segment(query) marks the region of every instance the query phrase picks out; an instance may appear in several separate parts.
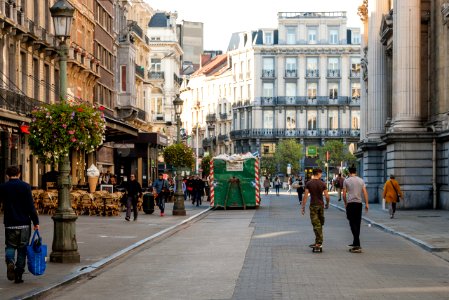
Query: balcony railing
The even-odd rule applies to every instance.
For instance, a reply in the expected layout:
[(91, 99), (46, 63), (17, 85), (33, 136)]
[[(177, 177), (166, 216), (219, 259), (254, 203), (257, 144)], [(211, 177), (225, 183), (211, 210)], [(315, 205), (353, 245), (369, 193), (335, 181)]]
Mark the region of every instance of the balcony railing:
[(138, 112), (137, 110), (137, 118), (143, 121), (146, 121), (147, 119), (147, 112), (143, 110), (137, 108)]
[(359, 71), (350, 70), (350, 77), (353, 78), (360, 78), (361, 74), (361, 72)]
[(217, 121), (216, 114), (210, 114), (206, 115), (206, 122), (215, 122)]
[(221, 142), (229, 140), (229, 135), (227, 134), (221, 134), (219, 135), (218, 136), (218, 141)]
[(270, 139), (282, 137), (309, 137), (313, 138), (318, 137), (341, 137), (356, 138), (360, 136), (360, 129), (337, 129), (317, 128), (313, 129), (301, 128), (295, 128), (291, 129), (287, 128), (275, 128), (271, 129), (267, 128), (257, 128), (255, 129), (249, 129), (237, 130), (231, 131), (230, 135), (232, 139), (259, 138), (268, 138)]
[(327, 77), (330, 78), (339, 78), (341, 77), (340, 72), (340, 70), (338, 69), (330, 69), (328, 70), (327, 71)]
[(137, 75), (141, 77), (141, 78), (145, 78), (145, 71), (143, 66), (140, 66), (136, 64), (135, 67), (136, 76)]
[(296, 78), (298, 77), (298, 73), (296, 69), (295, 70), (291, 70), (287, 69), (286, 71), (285, 69), (285, 77), (288, 78)]
[(317, 69), (307, 69), (306, 72), (306, 78), (319, 78), (319, 70)]
[(159, 72), (149, 71), (148, 74), (148, 78), (154, 80), (158, 79), (162, 79), (163, 81), (164, 77), (164, 72)]
[(141, 27), (136, 23), (138, 22), (132, 21), (131, 22), (130, 29), (131, 31), (136, 33), (139, 37), (143, 39), (143, 31)]
[(275, 76), (275, 70), (269, 70), (263, 69), (262, 72), (262, 78), (274, 78)]
[(30, 114), (34, 107), (40, 106), (44, 103), (37, 100), (26, 96), (18, 94), (15, 92), (2, 88), (0, 88), (0, 107), (15, 113), (19, 113), (25, 115)]
[(227, 118), (227, 113), (220, 113), (219, 115), (221, 120), (226, 120)]

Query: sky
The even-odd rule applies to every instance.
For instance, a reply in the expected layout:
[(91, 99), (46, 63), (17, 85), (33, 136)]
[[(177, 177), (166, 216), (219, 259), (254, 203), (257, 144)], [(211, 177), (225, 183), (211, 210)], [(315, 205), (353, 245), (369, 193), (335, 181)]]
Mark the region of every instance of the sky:
[(226, 0), (222, 1), (200, 0), (145, 0), (153, 9), (167, 11), (177, 11), (179, 24), (182, 20), (198, 22), (202, 22), (204, 27), (204, 50), (226, 50), (232, 33), (263, 28), (277, 28), (277, 13), (280, 12), (347, 11), (348, 27), (361, 27), (361, 23), (360, 19), (357, 15), (357, 7), (362, 4), (363, 0), (273, 0), (269, 1), (253, 0)]

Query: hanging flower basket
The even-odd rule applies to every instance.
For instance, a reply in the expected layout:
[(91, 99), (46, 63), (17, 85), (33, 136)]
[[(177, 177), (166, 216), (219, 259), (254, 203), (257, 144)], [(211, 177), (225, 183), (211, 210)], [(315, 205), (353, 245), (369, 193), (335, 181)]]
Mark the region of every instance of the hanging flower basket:
[(37, 156), (47, 163), (56, 163), (63, 157), (69, 155), (70, 150), (86, 151), (87, 153), (95, 151), (104, 141), (105, 127), (105, 121), (103, 112), (99, 109), (87, 103), (76, 104), (64, 102), (47, 105), (35, 108), (32, 112), (32, 119), (30, 126), (29, 144), (33, 154)]

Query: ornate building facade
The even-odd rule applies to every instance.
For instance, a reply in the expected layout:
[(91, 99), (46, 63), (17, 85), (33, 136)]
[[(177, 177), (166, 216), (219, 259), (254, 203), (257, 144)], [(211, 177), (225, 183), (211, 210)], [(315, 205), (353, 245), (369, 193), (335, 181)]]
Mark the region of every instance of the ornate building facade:
[(407, 209), (434, 208), (449, 209), (449, 175), (448, 169), (449, 104), (447, 78), (449, 68), (447, 51), (449, 30), (449, 2), (440, 0), (435, 1), (423, 0), (365, 0), (360, 8), (360, 15), (365, 23), (364, 44), (367, 54), (365, 58), (367, 76), (364, 81), (362, 113), (364, 117), (361, 139), (358, 153), (371, 200), (380, 203), (383, 184), (390, 174), (394, 174), (405, 192), (403, 207)]

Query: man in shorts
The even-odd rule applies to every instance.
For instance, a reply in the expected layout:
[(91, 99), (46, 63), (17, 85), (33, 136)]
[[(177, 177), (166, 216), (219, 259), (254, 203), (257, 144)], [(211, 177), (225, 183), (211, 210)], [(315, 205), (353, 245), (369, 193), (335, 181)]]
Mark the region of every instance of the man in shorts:
[[(307, 201), (309, 193), (310, 193), (311, 199), (309, 209), (310, 207), (310, 214), (311, 222), (315, 235), (315, 243), (309, 246), (315, 248), (320, 248), (323, 242), (324, 211), (324, 209), (328, 209), (330, 200), (326, 185), (321, 179), (322, 173), (322, 169), (314, 169), (312, 175), (312, 179), (307, 182), (305, 188), (304, 194), (302, 202), (302, 216), (305, 212), (305, 208)], [(323, 192), (326, 199), (326, 204), (324, 204), (323, 197)]]

